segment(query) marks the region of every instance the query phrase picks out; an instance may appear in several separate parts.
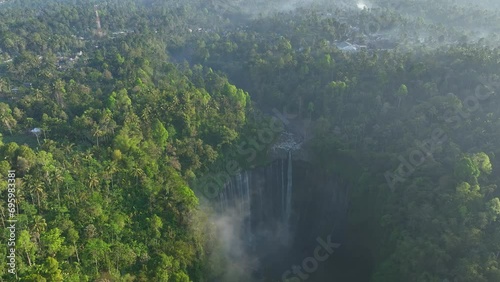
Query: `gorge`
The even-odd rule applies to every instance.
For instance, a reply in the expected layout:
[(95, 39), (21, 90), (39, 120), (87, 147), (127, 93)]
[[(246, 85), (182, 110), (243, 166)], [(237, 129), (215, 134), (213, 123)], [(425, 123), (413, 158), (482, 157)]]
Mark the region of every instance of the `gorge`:
[[(304, 260), (312, 255), (319, 241), (329, 239), (338, 246), (338, 253), (334, 253), (333, 257), (343, 256), (342, 245), (345, 241), (348, 207), (349, 185), (341, 176), (329, 173), (310, 162), (294, 158), (294, 151), (281, 152), (281, 157), (276, 157), (266, 165), (243, 171), (230, 178), (213, 202), (218, 216), (219, 229), (223, 230), (220, 240), (226, 241), (226, 256), (234, 267), (234, 271), (228, 271), (232, 276), (225, 279), (243, 281), (297, 281), (295, 280), (281, 280), (285, 277), (303, 279), (293, 274), (287, 275), (286, 271), (297, 265), (302, 265)], [(311, 267), (305, 266), (312, 273), (306, 275), (309, 281), (325, 281), (317, 277), (324, 271), (332, 278), (332, 269), (328, 266), (335, 258), (323, 262), (315, 263)], [(274, 280), (261, 280), (265, 278)]]

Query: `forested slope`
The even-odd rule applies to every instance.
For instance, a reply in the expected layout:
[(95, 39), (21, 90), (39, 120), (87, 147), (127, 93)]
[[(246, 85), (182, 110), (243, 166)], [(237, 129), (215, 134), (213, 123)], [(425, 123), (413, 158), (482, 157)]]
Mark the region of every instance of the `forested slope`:
[[(216, 160), (222, 149), (234, 140), (245, 123), (250, 104), (248, 94), (230, 84), (224, 76), (202, 67), (176, 66), (169, 62), (164, 43), (147, 34), (130, 34), (116, 40), (102, 39), (80, 40), (53, 24), (70, 27), (72, 16), (64, 13), (75, 8), (74, 14), (83, 17), (85, 10), (64, 4), (59, 12), (68, 23), (43, 15), (20, 20), (22, 10), (13, 6), (12, 23), (8, 20), (4, 22), (2, 48), (4, 56), (12, 56), (13, 60), (3, 63), (1, 80), (3, 141), (1, 145), (2, 195), (6, 195), (8, 169), (15, 170), (17, 190), (17, 276), (24, 281), (92, 281), (98, 278), (125, 281), (206, 281), (209, 277), (208, 255), (215, 247), (209, 237), (213, 232), (204, 214), (198, 210), (198, 200), (186, 182)], [(8, 279), (6, 257), (7, 248), (1, 248), (3, 278)], [(2, 228), (7, 225), (8, 214), (6, 206), (2, 204)], [(30, 132), (34, 127), (41, 130), (38, 136)], [(2, 231), (3, 243), (9, 234)]]
[[(218, 256), (217, 233), (190, 184), (233, 155), (239, 156), (235, 144), (255, 134), (254, 105), (265, 111), (285, 107), (300, 120), (310, 120), (313, 136), (306, 146), (315, 164), (342, 175), (351, 183), (348, 248), (368, 250), (364, 255), (373, 263), (372, 281), (500, 281), (498, 216), (500, 211), (498, 167), (500, 88), (500, 50), (497, 46), (498, 11), (451, 3), (411, 2), (370, 10), (326, 8), (312, 11), (303, 7), (260, 16), (221, 1), (114, 1), (87, 3), (76, 1), (31, 1), (10, 1), (0, 4), (0, 120), (3, 135), (0, 150), (1, 196), (6, 200), (8, 169), (15, 170), (17, 191), (17, 276), (22, 281), (95, 281), (102, 278), (114, 281), (218, 281), (225, 269), (225, 262)], [(345, 40), (368, 47), (348, 53), (335, 45)], [(0, 249), (0, 272), (7, 281), (7, 247)], [(94, 3), (100, 14), (104, 36), (96, 33)], [(8, 226), (6, 205), (2, 205), (2, 227)], [(454, 22), (453, 13), (467, 29), (462, 33)], [(1, 241), (5, 243), (9, 235), (6, 228)]]

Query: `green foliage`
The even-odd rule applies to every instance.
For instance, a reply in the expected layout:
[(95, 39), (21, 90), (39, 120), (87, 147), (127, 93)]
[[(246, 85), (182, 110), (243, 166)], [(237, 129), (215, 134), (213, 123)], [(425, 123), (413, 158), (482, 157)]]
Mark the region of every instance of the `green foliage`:
[[(205, 71), (203, 67), (197, 72), (172, 64), (165, 53), (166, 43), (144, 30), (117, 40), (104, 39), (94, 44), (86, 44), (93, 21), (84, 21), (94, 16), (88, 5), (49, 2), (42, 4), (51, 6), (45, 10), (61, 16), (53, 19), (44, 14), (39, 17), (29, 13), (43, 3), (26, 6), (30, 24), (24, 26), (23, 17), (12, 18), (0, 10), (3, 19), (9, 23), (8, 33), (1, 29), (0, 58), (0, 71), (7, 76), (0, 80), (0, 94), (14, 96), (5, 90), (29, 81), (33, 85), (28, 89), (22, 88), (14, 99), (0, 103), (0, 124), (14, 142), (0, 143), (0, 175), (11, 169), (16, 169), (19, 198), (19, 223), (22, 228), (18, 234), (18, 274), (21, 281), (90, 281), (107, 279), (117, 281), (205, 281), (210, 269), (204, 267), (210, 247), (205, 248), (207, 238), (198, 234), (190, 234), (191, 230), (208, 230), (207, 221), (196, 220), (199, 201), (183, 176), (191, 179), (218, 159), (219, 153), (238, 138), (240, 129), (246, 124), (250, 101), (249, 94), (228, 82), (223, 74)], [(121, 13), (120, 20), (129, 17), (136, 4), (128, 1), (126, 11), (115, 5), (109, 5), (110, 13)], [(13, 56), (19, 52), (15, 62), (4, 68), (2, 55)], [(125, 29), (125, 21), (120, 25), (109, 18), (105, 21), (115, 28)], [(43, 129), (39, 137), (29, 133), (35, 127)], [(146, 11), (141, 8), (134, 17)], [(84, 41), (72, 35), (85, 36)], [(71, 26), (78, 26), (78, 31), (72, 30)], [(22, 36), (14, 35), (20, 29)]]
[[(476, 22), (498, 30), (499, 12), (461, 5), (459, 1), (392, 1), (399, 7), (358, 11), (337, 10), (329, 6), (265, 15), (242, 20), (243, 10), (219, 14), (217, 4), (210, 1), (123, 1), (99, 6), (106, 36), (95, 38), (94, 12), (85, 1), (5, 1), (0, 12), (0, 126), (6, 139), (0, 143), (1, 196), (5, 195), (7, 169), (16, 169), (19, 203), (18, 264), (20, 281), (207, 281), (225, 271), (224, 259), (207, 262), (207, 255), (217, 256), (201, 230), (209, 230), (199, 211), (199, 201), (186, 182), (203, 175), (213, 164), (232, 155), (236, 141), (252, 138), (260, 125), (247, 118), (254, 102), (264, 112), (285, 108), (294, 113), (289, 129), (302, 127), (306, 157), (329, 172), (341, 174), (353, 188), (347, 237), (358, 239), (373, 259), (372, 281), (499, 281), (498, 254), (500, 250), (497, 222), (500, 211), (495, 170), (497, 163), (500, 101), (491, 87), (497, 83), (500, 55), (494, 34), (471, 43)], [(398, 192), (387, 191), (383, 174), (398, 167), (397, 158), (414, 154), (415, 140), (431, 140), (437, 127), (446, 136), (404, 180)], [(400, 33), (394, 50), (376, 50), (371, 30), (348, 28), (376, 22), (381, 34)], [(348, 39), (371, 49), (347, 54), (330, 42)], [(486, 90), (493, 92), (475, 109), (470, 107), (471, 99)], [(5, 273), (5, 250), (0, 251), (0, 272)], [(204, 32), (187, 32), (193, 26), (211, 27)], [(43, 129), (39, 137), (28, 132), (36, 127)], [(430, 34), (421, 45), (418, 34)], [(399, 14), (405, 12), (417, 15), (413, 19)], [(451, 29), (443, 25), (447, 20), (455, 23)], [(116, 30), (127, 30), (128, 34), (111, 34)]]
[(463, 157), (460, 161), (459, 160), (455, 166), (454, 173), (456, 178), (462, 180), (468, 181), (468, 180), (477, 178), (480, 174), (480, 171), (477, 165), (477, 164), (474, 163), (472, 159), (468, 157)]
[(57, 260), (51, 257), (48, 257), (43, 265), (43, 267), (42, 271), (47, 279), (47, 281), (51, 281), (60, 282), (64, 281), (64, 278), (60, 269), (59, 268), (59, 264)]
[(408, 90), (406, 85), (404, 84), (402, 84), (399, 88), (396, 94), (399, 97), (404, 97), (408, 95)]
[(152, 130), (153, 132), (153, 137), (155, 141), (160, 147), (164, 148), (166, 147), (169, 136), (169, 134), (160, 120), (157, 119), (153, 124)]
[(481, 153), (474, 154), (472, 157), (472, 160), (475, 166), (476, 165), (480, 170), (480, 171), (486, 174), (491, 174), (492, 170), (492, 165), (488, 156), (488, 155), (483, 152), (479, 152)]
[(498, 217), (500, 214), (500, 199), (498, 198), (493, 198), (487, 203), (488, 207), (488, 212), (490, 213), (491, 219), (492, 221), (496, 221)]
[(54, 228), (49, 231), (45, 232), (41, 238), (41, 241), (42, 245), (45, 249), (48, 255), (53, 256), (55, 256), (60, 250), (63, 244), (64, 240), (61, 236), (62, 231), (57, 228)]

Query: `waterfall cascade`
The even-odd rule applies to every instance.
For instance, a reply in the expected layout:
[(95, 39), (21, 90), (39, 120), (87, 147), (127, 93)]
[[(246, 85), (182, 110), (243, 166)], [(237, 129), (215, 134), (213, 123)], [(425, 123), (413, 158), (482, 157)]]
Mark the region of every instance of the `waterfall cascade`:
[(278, 159), (266, 166), (240, 172), (232, 177), (224, 186), (219, 195), (216, 205), (219, 209), (220, 214), (234, 218), (234, 232), (239, 237), (247, 252), (260, 261), (261, 271), (273, 275), (281, 276), (280, 269), (286, 269), (291, 265), (298, 262), (293, 260), (302, 259), (310, 255), (307, 251), (316, 247), (318, 237), (325, 237), (330, 234), (341, 242), (347, 211), (347, 189), (336, 176), (328, 174), (306, 162), (294, 159), (291, 149), (285, 158)]
[(291, 210), (292, 194), (292, 180), (293, 182), (292, 175), (292, 155), (291, 151), (289, 151), (288, 158), (287, 180), (286, 203), (285, 210), (285, 214), (286, 224), (288, 225), (289, 223)]

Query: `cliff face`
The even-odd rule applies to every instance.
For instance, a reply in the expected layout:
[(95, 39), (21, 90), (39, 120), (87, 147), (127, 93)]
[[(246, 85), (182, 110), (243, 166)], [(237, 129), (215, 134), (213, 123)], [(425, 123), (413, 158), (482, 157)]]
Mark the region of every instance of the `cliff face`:
[[(285, 158), (277, 158), (267, 166), (245, 171), (233, 177), (225, 185), (214, 204), (219, 214), (237, 219), (230, 221), (232, 226), (224, 228), (233, 228), (232, 234), (236, 234), (246, 255), (255, 262), (251, 268), (255, 275), (280, 279), (283, 273), (294, 265), (301, 265), (304, 259), (311, 256), (318, 244), (317, 239), (331, 236), (331, 240), (342, 245), (344, 237), (347, 216), (348, 196), (348, 187), (338, 176), (325, 173), (322, 169), (302, 160), (295, 160), (293, 152), (289, 151)], [(237, 256), (232, 257), (237, 260)]]

